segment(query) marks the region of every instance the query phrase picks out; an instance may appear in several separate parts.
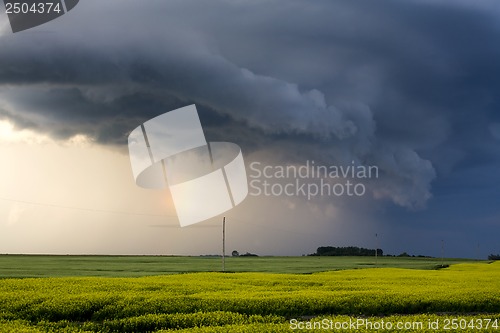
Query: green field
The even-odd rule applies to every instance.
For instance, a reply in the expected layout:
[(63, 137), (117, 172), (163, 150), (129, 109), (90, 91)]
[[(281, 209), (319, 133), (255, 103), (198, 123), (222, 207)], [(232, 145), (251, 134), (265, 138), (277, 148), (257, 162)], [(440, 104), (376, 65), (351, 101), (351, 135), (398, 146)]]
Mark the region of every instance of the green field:
[[(222, 259), (218, 257), (147, 256), (58, 256), (36, 255), (0, 255), (0, 278), (11, 277), (42, 277), (87, 276), (130, 277), (192, 272), (213, 272), (222, 270)], [(409, 268), (422, 269), (435, 269), (443, 264), (448, 265), (471, 261), (464, 259), (447, 259), (443, 260), (434, 258), (415, 258), (381, 257), (375, 263), (375, 258), (371, 257), (226, 257), (226, 271), (233, 272), (261, 272), (284, 273), (309, 273), (334, 270), (379, 267)]]
[[(322, 257), (278, 258), (229, 258), (227, 268), (243, 269), (245, 264), (256, 270), (261, 266), (280, 273), (234, 273), (206, 272), (135, 277), (84, 277), (85, 272), (120, 273), (130, 265), (133, 274), (145, 275), (163, 272), (170, 273), (195, 269), (198, 264), (209, 270), (220, 269), (220, 258), (138, 257), (61, 257), (3, 256), (2, 261), (3, 277), (10, 271), (6, 263), (23, 270), (23, 274), (46, 275), (53, 269), (56, 276), (65, 275), (64, 264), (71, 264), (73, 277), (11, 278), (0, 280), (0, 332), (257, 332), (324, 331), (320, 325), (327, 325), (331, 328), (350, 323), (365, 323), (365, 326), (335, 331), (352, 332), (398, 332), (394, 325), (410, 325), (404, 332), (500, 332), (500, 262), (491, 263), (481, 262), (458, 263), (442, 269), (415, 269), (395, 268), (351, 269), (324, 271), (331, 265), (333, 269), (349, 267), (373, 267), (373, 258), (326, 258)], [(379, 258), (379, 266), (391, 266), (434, 268), (437, 263), (420, 259)], [(19, 260), (26, 260), (23, 264), (39, 260), (41, 265), (29, 269), (21, 264)], [(304, 272), (325, 271), (309, 274), (290, 274), (287, 270)], [(165, 271), (162, 266), (169, 262), (172, 269)], [(107, 266), (104, 272), (95, 270), (102, 265)], [(299, 330), (315, 326), (316, 330)], [(151, 267), (146, 271), (140, 271), (141, 267)], [(42, 269), (42, 261), (49, 266)], [(439, 329), (430, 328), (435, 323)], [(463, 329), (451, 330), (455, 326)], [(388, 323), (394, 326), (388, 330)]]

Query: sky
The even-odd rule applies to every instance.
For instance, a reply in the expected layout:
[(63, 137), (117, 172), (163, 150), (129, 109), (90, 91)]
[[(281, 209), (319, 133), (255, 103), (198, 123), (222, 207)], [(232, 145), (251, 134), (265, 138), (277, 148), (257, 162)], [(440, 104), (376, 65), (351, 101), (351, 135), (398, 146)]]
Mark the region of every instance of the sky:
[[(32, 29), (13, 34), (3, 9), (0, 16), (0, 253), (103, 254), (171, 254), (192, 255), (221, 253), (221, 216), (181, 229), (169, 190), (145, 190), (134, 183), (127, 146), (128, 134), (145, 121), (180, 107), (196, 104), (207, 141), (226, 141), (240, 145), (251, 185), (245, 201), (226, 213), (227, 249), (266, 255), (298, 255), (314, 253), (319, 246), (355, 246), (384, 249), (384, 253), (477, 258), (500, 252), (500, 33), (500, 6), (496, 0), (462, 1), (448, 0), (258, 1), (128, 0), (86, 0), (62, 17)], [(312, 165), (329, 167), (377, 167), (377, 178), (336, 178), (258, 177), (267, 165), (269, 172), (279, 167)], [(360, 185), (364, 195), (318, 195), (257, 193), (266, 179), (278, 188), (290, 183), (345, 185), (348, 180)]]

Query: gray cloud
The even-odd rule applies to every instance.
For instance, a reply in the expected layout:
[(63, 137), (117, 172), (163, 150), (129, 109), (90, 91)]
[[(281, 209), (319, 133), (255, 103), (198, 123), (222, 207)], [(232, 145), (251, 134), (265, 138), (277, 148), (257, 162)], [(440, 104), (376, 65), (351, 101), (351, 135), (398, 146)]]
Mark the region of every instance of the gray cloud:
[[(104, 144), (123, 144), (129, 131), (145, 120), (172, 109), (191, 103), (198, 104), (209, 135), (223, 139), (222, 128), (231, 141), (246, 143), (252, 150), (288, 150), (281, 155), (286, 160), (313, 158), (330, 164), (355, 162), (378, 165), (384, 176), (371, 187), (377, 198), (389, 198), (398, 205), (414, 208), (423, 207), (431, 195), (431, 185), (439, 170), (451, 170), (483, 141), (474, 138), (493, 121), (497, 121), (499, 74), (498, 58), (500, 49), (493, 41), (498, 40), (497, 12), (490, 10), (491, 1), (472, 8), (446, 1), (438, 3), (423, 2), (322, 1), (311, 4), (295, 1), (229, 3), (224, 1), (206, 3), (197, 1), (149, 2), (146, 7), (131, 1), (108, 2), (88, 1), (61, 19), (39, 29), (58, 29), (53, 33), (28, 33), (0, 36), (0, 96), (3, 102), (2, 116), (11, 119), (19, 127), (29, 127), (62, 139), (84, 133)], [(469, 127), (471, 117), (477, 122)]]

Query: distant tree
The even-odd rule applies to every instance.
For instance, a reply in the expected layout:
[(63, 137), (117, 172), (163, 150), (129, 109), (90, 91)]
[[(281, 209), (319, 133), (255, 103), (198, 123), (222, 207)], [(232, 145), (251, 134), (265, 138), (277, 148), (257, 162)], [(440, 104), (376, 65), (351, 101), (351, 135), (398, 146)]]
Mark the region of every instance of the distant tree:
[(231, 254), (233, 257), (237, 257), (240, 256), (239, 252), (235, 250), (234, 251), (233, 250)]
[(500, 254), (491, 254), (488, 256), (488, 260), (500, 260)]
[(240, 256), (251, 257), (256, 257), (259, 255), (247, 252), (245, 254), (241, 254)]
[(353, 246), (345, 247), (337, 247), (327, 246), (325, 247), (318, 247), (316, 253), (311, 255), (322, 256), (375, 256), (375, 252), (379, 256), (383, 256), (383, 249), (373, 249), (361, 248)]
[(410, 257), (410, 255), (406, 252), (404, 252), (400, 254), (399, 253), (398, 257)]

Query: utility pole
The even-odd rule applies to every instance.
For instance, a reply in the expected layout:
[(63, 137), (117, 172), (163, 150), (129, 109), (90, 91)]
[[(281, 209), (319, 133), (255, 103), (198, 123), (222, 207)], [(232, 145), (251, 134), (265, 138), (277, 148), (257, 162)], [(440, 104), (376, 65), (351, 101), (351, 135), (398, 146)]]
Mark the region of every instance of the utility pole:
[(378, 235), (377, 233), (375, 234), (376, 240), (375, 256), (375, 264), (377, 267), (378, 261)]
[(225, 272), (225, 221), (226, 219), (224, 215), (223, 219), (222, 228), (222, 271)]
[(441, 243), (441, 267), (444, 267), (444, 241), (442, 238)]

